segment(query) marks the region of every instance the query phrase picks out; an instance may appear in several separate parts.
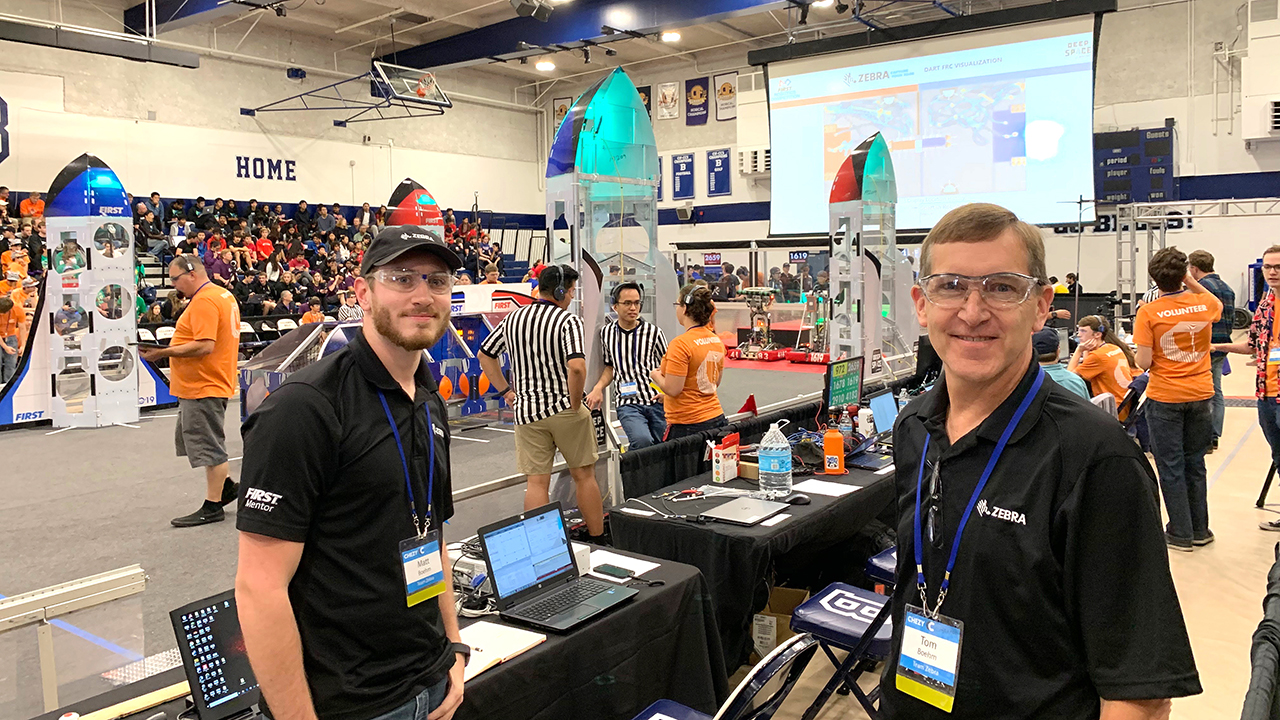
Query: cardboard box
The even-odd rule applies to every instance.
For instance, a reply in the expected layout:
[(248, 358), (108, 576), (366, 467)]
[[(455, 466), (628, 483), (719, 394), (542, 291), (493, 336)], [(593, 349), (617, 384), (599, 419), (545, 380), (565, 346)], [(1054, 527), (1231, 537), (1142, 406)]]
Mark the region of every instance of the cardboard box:
[(712, 480), (716, 483), (725, 483), (737, 477), (739, 472), (739, 433), (732, 433), (724, 438), (719, 444), (713, 445), (711, 449), (712, 471)]
[(778, 586), (773, 588), (766, 608), (761, 612), (754, 615), (752, 626), (752, 633), (754, 648), (749, 660), (753, 664), (757, 663), (782, 642), (795, 635), (790, 628), (790, 619), (795, 608), (806, 601), (809, 597), (808, 591), (803, 589), (795, 589)]

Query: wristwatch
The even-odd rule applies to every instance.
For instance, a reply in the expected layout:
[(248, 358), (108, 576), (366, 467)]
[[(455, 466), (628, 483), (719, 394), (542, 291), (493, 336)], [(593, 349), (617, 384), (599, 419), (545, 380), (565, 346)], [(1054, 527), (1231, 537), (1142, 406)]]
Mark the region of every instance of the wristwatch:
[(464, 667), (468, 664), (471, 656), (471, 647), (461, 642), (451, 643), (452, 649), (455, 654), (461, 654), (464, 658)]

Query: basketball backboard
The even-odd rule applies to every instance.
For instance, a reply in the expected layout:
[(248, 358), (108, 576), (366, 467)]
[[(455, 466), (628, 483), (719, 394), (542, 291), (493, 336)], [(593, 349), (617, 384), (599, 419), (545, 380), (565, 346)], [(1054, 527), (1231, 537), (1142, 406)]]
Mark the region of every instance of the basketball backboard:
[(404, 67), (374, 60), (374, 79), (379, 89), (386, 92), (386, 96), (406, 102), (443, 108), (452, 108), (452, 103), (443, 91), (432, 73), (419, 69)]

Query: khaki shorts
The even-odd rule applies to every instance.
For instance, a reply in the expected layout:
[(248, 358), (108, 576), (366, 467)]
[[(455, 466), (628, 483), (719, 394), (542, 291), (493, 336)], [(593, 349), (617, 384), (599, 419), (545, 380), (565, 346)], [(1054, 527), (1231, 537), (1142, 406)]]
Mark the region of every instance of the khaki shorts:
[(187, 457), (192, 468), (212, 467), (228, 461), (225, 440), (224, 424), (228, 398), (209, 397), (196, 399), (179, 399), (178, 417), (175, 426), (175, 445), (177, 456)]
[(576, 411), (569, 409), (534, 422), (515, 426), (515, 440), (518, 471), (527, 475), (544, 475), (552, 472), (556, 450), (562, 454), (569, 468), (575, 468), (593, 465), (598, 457), (594, 427), (589, 409), (583, 405)]

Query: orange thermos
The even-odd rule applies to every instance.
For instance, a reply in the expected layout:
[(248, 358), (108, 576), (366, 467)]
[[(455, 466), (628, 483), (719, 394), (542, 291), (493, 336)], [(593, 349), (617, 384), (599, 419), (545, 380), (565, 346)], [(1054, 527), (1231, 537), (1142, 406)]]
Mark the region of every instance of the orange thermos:
[(845, 448), (844, 439), (838, 428), (839, 420), (839, 409), (832, 411), (828, 425), (823, 437), (823, 444), (825, 473), (831, 475), (842, 475), (846, 473), (844, 464), (845, 454)]

